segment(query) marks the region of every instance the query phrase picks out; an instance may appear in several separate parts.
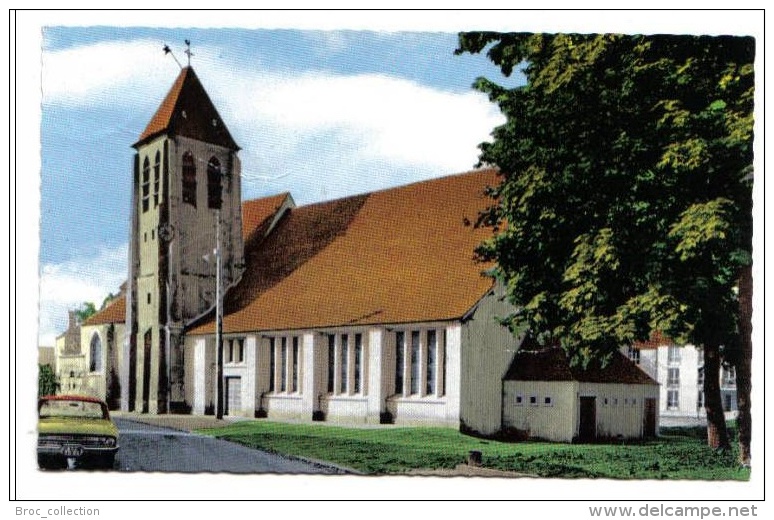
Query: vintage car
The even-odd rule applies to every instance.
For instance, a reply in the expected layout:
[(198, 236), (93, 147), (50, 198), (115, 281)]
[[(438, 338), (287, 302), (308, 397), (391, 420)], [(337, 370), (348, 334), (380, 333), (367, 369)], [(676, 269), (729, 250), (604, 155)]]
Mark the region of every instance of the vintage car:
[(118, 428), (111, 420), (106, 403), (97, 398), (85, 396), (58, 395), (39, 397), (38, 402), (38, 441), (37, 448), (38, 466), (43, 469), (68, 468), (91, 466), (102, 468), (112, 468), (118, 448)]

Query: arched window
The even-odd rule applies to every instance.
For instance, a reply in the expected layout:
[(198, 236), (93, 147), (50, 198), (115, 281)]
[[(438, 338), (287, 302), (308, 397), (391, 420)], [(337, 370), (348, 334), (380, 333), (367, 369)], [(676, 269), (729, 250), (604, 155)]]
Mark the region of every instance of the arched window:
[(160, 180), (161, 158), (160, 152), (157, 151), (155, 156), (154, 169), (154, 182), (153, 193), (154, 207), (158, 207), (159, 203)]
[(102, 370), (102, 348), (101, 341), (99, 336), (96, 332), (92, 337), (90, 345), (90, 372), (98, 372)]
[(213, 156), (208, 163), (207, 175), (208, 197), (208, 208), (215, 209), (219, 209), (221, 205), (222, 188), (221, 183), (221, 172), (220, 163), (217, 158)]
[(182, 198), (184, 203), (188, 203), (196, 207), (196, 193), (197, 189), (196, 174), (196, 168), (193, 155), (189, 152), (185, 152), (182, 158)]
[(150, 165), (149, 160), (146, 156), (143, 163), (142, 176), (142, 211), (147, 212), (149, 208), (150, 186)]

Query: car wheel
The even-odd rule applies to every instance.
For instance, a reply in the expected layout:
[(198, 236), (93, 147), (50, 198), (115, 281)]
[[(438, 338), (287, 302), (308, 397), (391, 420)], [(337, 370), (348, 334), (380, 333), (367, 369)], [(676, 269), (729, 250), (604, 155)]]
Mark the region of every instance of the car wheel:
[(54, 469), (64, 469), (67, 465), (66, 461), (60, 457), (54, 457), (43, 455), (38, 455), (38, 467), (41, 469), (51, 470)]
[(115, 462), (115, 455), (116, 454), (112, 453), (107, 455), (102, 455), (99, 460), (99, 464), (100, 468), (105, 469), (113, 469)]

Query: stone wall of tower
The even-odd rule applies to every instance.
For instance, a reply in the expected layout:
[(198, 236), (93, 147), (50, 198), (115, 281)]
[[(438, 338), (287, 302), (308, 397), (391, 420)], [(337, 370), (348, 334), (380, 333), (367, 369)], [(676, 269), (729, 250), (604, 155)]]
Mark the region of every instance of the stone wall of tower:
[(164, 379), (167, 369), (165, 359), (165, 323), (161, 311), (164, 306), (164, 296), (160, 290), (161, 281), (165, 274), (160, 267), (160, 250), (163, 244), (159, 233), (162, 211), (166, 196), (163, 190), (165, 169), (164, 144), (165, 138), (161, 137), (138, 148), (138, 175), (135, 187), (137, 223), (135, 242), (138, 262), (134, 276), (135, 283), (136, 341), (136, 375), (135, 410), (144, 412), (157, 413), (166, 411), (166, 400)]
[[(169, 260), (170, 314), (171, 322), (183, 325), (210, 310), (215, 305), (216, 287), (216, 265), (214, 253), (216, 245), (217, 211), (208, 207), (207, 190), (207, 166), (212, 157), (216, 157), (222, 169), (222, 203), (220, 211), (221, 246), (223, 271), (223, 286), (227, 287), (238, 280), (244, 268), (241, 215), (241, 205), (240, 164), (235, 152), (226, 148), (184, 137), (174, 137), (170, 143), (169, 223), (173, 231), (173, 237), (169, 244)], [(185, 153), (191, 153), (195, 159), (197, 185), (195, 206), (182, 200), (182, 160)]]

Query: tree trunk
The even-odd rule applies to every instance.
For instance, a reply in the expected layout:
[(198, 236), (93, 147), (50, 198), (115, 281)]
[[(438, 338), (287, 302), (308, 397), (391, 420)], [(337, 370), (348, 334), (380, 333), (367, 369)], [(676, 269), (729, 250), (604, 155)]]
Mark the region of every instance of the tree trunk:
[(737, 392), (737, 405), (738, 411), (737, 424), (739, 439), (739, 460), (742, 465), (749, 466), (751, 462), (751, 452), (750, 448), (752, 423), (750, 398), (751, 386), (752, 330), (752, 296), (753, 290), (751, 265), (742, 269), (739, 279), (739, 318), (740, 340), (740, 354), (735, 361)]
[(704, 364), (704, 384), (705, 406), (707, 421), (707, 441), (709, 446), (716, 450), (723, 450), (730, 449), (730, 443), (723, 412), (719, 378), (721, 365), (720, 360), (719, 349), (717, 345), (705, 345), (703, 350)]

